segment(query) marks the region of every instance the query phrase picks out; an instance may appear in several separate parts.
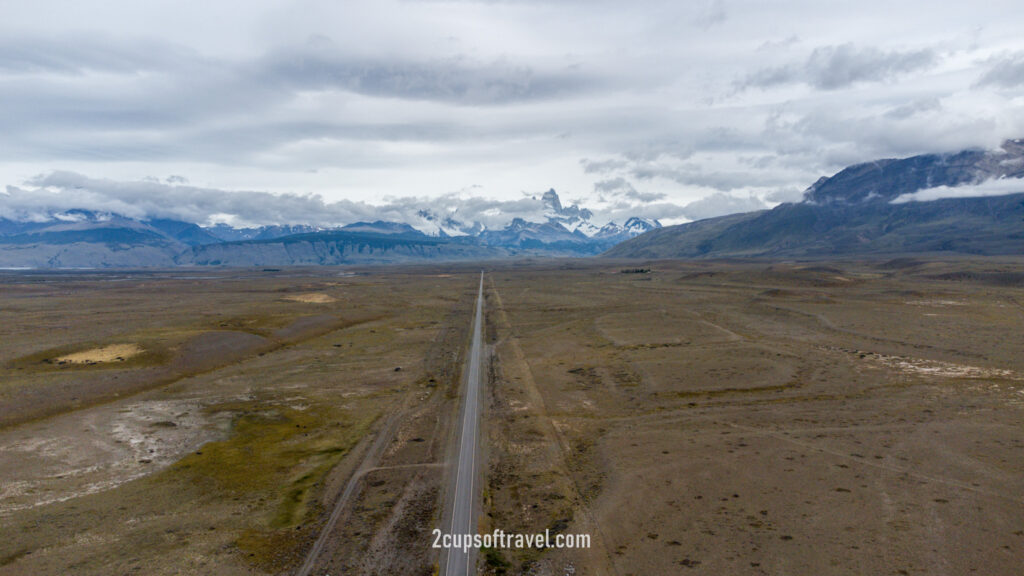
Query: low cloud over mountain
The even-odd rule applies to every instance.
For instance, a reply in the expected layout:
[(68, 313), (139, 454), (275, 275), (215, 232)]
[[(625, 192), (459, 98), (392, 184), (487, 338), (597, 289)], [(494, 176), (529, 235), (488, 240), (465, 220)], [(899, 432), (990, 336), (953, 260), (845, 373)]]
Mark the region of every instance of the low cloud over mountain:
[(634, 215), (619, 222), (596, 222), (592, 211), (576, 204), (564, 205), (554, 189), (514, 201), (499, 202), (473, 196), (449, 195), (441, 202), (414, 197), (395, 199), (378, 206), (356, 202), (325, 202), (320, 196), (276, 195), (263, 192), (228, 192), (187, 185), (182, 177), (131, 183), (92, 179), (64, 171), (35, 179), (30, 189), (10, 187), (0, 197), (0, 266), (52, 267), (166, 266), (179, 264), (220, 265), (258, 265), (388, 263), (425, 259), (444, 260), (501, 258), (513, 255), (592, 255), (637, 235), (661, 226), (657, 220)]
[(822, 177), (805, 191), (801, 202), (782, 204), (771, 210), (758, 210), (663, 228), (616, 245), (606, 255), (618, 257), (637, 258), (766, 257), (823, 257), (934, 252), (958, 252), (968, 254), (1020, 254), (1024, 249), (1024, 140), (1009, 140), (998, 150), (971, 149), (953, 153), (920, 155), (901, 159), (884, 159), (850, 166), (830, 177)]
[(612, 221), (621, 223), (633, 216), (652, 218), (685, 218), (685, 208), (667, 203), (644, 204), (645, 197), (609, 195), (613, 200), (594, 210), (572, 204), (563, 206), (558, 196), (546, 193), (526, 194), (516, 200), (497, 200), (474, 195), (472, 190), (431, 198), (415, 196), (385, 198), (380, 204), (349, 200), (329, 201), (317, 194), (273, 193), (258, 191), (230, 191), (190, 185), (184, 177), (173, 176), (161, 181), (154, 179), (131, 182), (94, 178), (73, 172), (59, 171), (33, 178), (23, 186), (8, 186), (0, 196), (0, 219), (44, 222), (70, 209), (107, 212), (137, 219), (169, 218), (206, 226), (224, 223), (238, 227), (298, 224), (332, 228), (355, 222), (380, 220), (407, 223), (428, 234), (437, 235), (442, 229), (448, 234), (468, 233), (474, 226), (489, 229), (503, 228), (516, 218), (528, 221), (545, 221), (552, 215), (582, 218), (596, 229)]

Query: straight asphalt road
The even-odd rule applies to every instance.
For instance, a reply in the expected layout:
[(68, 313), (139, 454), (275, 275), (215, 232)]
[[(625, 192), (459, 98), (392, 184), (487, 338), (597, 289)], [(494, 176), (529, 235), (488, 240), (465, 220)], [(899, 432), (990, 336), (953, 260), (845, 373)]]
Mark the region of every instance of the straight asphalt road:
[[(474, 510), (477, 501), (476, 468), (476, 456), (478, 451), (479, 395), (482, 355), (483, 273), (481, 271), (469, 357), (459, 447), (459, 455), (451, 508), (452, 512), (449, 534), (475, 534), (477, 526)], [(448, 549), (444, 572), (445, 576), (467, 576), (475, 573), (476, 549)]]

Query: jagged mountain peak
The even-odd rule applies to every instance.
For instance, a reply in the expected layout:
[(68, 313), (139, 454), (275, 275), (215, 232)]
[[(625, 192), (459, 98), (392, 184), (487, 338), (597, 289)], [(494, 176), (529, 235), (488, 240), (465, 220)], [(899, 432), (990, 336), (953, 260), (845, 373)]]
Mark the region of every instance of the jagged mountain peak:
[(542, 195), (542, 201), (545, 207), (551, 210), (557, 214), (561, 213), (563, 209), (560, 199), (554, 188), (550, 189)]
[(548, 222), (560, 224), (571, 232), (578, 232), (587, 237), (593, 236), (599, 231), (599, 227), (589, 222), (593, 215), (591, 211), (576, 204), (569, 206), (563, 206), (557, 193), (553, 188), (543, 194), (541, 199), (544, 207), (544, 216)]

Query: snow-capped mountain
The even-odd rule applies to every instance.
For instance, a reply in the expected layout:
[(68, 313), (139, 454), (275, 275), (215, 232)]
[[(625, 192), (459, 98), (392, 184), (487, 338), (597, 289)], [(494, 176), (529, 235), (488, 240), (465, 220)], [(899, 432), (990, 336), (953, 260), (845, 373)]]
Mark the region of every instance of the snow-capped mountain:
[(204, 229), (220, 240), (229, 242), (253, 240), (266, 240), (298, 234), (304, 234), (317, 232), (325, 230), (324, 227), (305, 225), (272, 225), (255, 227), (235, 228), (224, 223), (220, 223)]
[(553, 220), (543, 223), (529, 222), (521, 218), (516, 218), (502, 230), (484, 231), (478, 237), (484, 245), (509, 248), (550, 250), (562, 252), (579, 253), (595, 253), (599, 251), (586, 235), (578, 231), (571, 231), (559, 222)]
[(562, 205), (559, 197), (554, 189), (550, 189), (540, 198), (545, 208), (544, 215), (549, 222), (558, 223), (571, 232), (579, 232), (588, 237), (594, 236), (601, 229), (589, 221), (593, 215), (591, 210), (574, 205), (566, 207)]
[(631, 217), (621, 226), (613, 222), (610, 222), (601, 228), (592, 238), (616, 243), (634, 237), (654, 229), (662, 227), (661, 223), (657, 220), (638, 217)]
[(601, 227), (592, 221), (593, 211), (578, 205), (563, 205), (555, 189), (549, 189), (540, 196), (532, 199), (538, 203), (537, 209), (532, 216), (517, 215), (498, 226), (493, 225), (494, 215), (490, 215), (492, 226), (488, 226), (481, 222), (482, 214), (463, 220), (453, 214), (441, 215), (431, 210), (420, 210), (410, 225), (429, 236), (446, 237), (466, 236), (480, 238), (485, 245), (515, 247), (544, 245), (577, 246), (572, 251), (591, 253), (602, 250), (616, 243), (662, 226), (657, 220), (632, 217), (622, 226), (612, 221)]
[(108, 212), (71, 209), (16, 219), (0, 218), (0, 266), (63, 267), (93, 267), (203, 265), (332, 264), (361, 261), (387, 262), (426, 259), (448, 260), (500, 258), (519, 254), (575, 256), (596, 255), (623, 241), (661, 226), (657, 221), (633, 217), (622, 225), (612, 222), (599, 227), (592, 222), (593, 212), (577, 205), (564, 206), (554, 189), (523, 203), (522, 212), (507, 215), (495, 212), (493, 205), (476, 214), (459, 214), (456, 210), (420, 209), (405, 222), (379, 220), (371, 222), (361, 221), (333, 227), (292, 224), (237, 228), (223, 223), (203, 228), (194, 223), (164, 218), (139, 219)]
[(563, 205), (556, 191), (552, 189), (530, 199), (537, 204), (535, 211), (530, 212), (528, 206), (525, 212), (515, 215), (508, 215), (508, 220), (502, 221), (502, 214), (462, 214), (454, 210), (447, 212), (442, 208), (422, 208), (405, 222), (362, 222), (343, 226), (340, 230), (365, 232), (412, 237), (419, 235), (443, 239), (458, 238), (465, 242), (476, 241), (483, 245), (518, 250), (532, 250), (576, 254), (592, 254), (600, 252), (617, 243), (662, 226), (657, 220), (635, 217), (628, 219), (624, 225), (613, 222), (600, 226), (592, 221), (593, 211), (578, 205)]
[(422, 209), (417, 212), (415, 221), (411, 223), (416, 229), (428, 235), (442, 237), (473, 236), (478, 236), (486, 227), (477, 221), (467, 224), (457, 219), (453, 215), (441, 216), (428, 209)]
[(73, 209), (65, 211), (51, 213), (32, 221), (19, 221), (0, 218), (0, 239), (23, 244), (40, 243), (53, 243), (62, 244), (93, 241), (112, 242), (126, 239), (147, 241), (151, 243), (195, 245), (217, 243), (221, 240), (195, 224), (166, 219), (140, 220), (109, 212)]
[(479, 231), (476, 235), (485, 245), (509, 248), (528, 248), (580, 254), (594, 254), (604, 251), (615, 244), (661, 226), (657, 220), (632, 217), (622, 226), (612, 221), (600, 227), (591, 221), (593, 214), (589, 209), (576, 205), (564, 206), (555, 190), (550, 189), (540, 197), (542, 208), (540, 215), (543, 221), (533, 222), (521, 217), (514, 218), (504, 228)]

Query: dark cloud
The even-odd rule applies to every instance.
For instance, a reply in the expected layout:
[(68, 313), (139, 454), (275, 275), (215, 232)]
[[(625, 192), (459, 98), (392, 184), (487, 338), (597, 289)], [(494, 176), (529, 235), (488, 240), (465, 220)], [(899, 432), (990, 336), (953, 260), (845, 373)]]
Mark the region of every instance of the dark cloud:
[(937, 61), (937, 55), (933, 50), (927, 49), (901, 52), (897, 51), (883, 51), (873, 47), (858, 48), (850, 43), (838, 46), (826, 47), (817, 49), (812, 53), (806, 65), (806, 70), (810, 83), (816, 87), (831, 90), (842, 88), (858, 82), (882, 81), (931, 66)]
[[(547, 122), (505, 121), (495, 125), (479, 124), (455, 109), (442, 115), (414, 113), (418, 104), (455, 106), (507, 106), (600, 91), (600, 81), (579, 69), (514, 64), (512, 57), (478, 61), (468, 57), (429, 58), (408, 54), (356, 55), (321, 37), (302, 44), (272, 48), (256, 58), (210, 57), (169, 42), (73, 34), (50, 39), (26, 37), (0, 39), (0, 134), (0, 158), (19, 161), (140, 162), (155, 163), (185, 161), (238, 165), (310, 164), (314, 156), (288, 149), (311, 141), (360, 148), (354, 152), (336, 150), (316, 161), (336, 166), (369, 165), (394, 161), (357, 145), (362, 142), (471, 142), (483, 137), (498, 140), (536, 134)], [(350, 94), (384, 103), (371, 115), (329, 105)], [(303, 110), (311, 96), (324, 98), (323, 114), (314, 115)], [(396, 104), (396, 100), (416, 101), (412, 105)]]
[(317, 36), (303, 44), (273, 48), (258, 58), (238, 61), (205, 57), (181, 45), (141, 38), (121, 38), (80, 33), (49, 38), (0, 36), (0, 73), (21, 75), (38, 73), (77, 76), (91, 72), (123, 74), (160, 73), (194, 85), (205, 80), (191, 75), (199, 68), (213, 68), (219, 73), (226, 73), (250, 84), (249, 90), (261, 85), (260, 92), (270, 88), (289, 94), (304, 90), (339, 89), (372, 96), (472, 104), (491, 104), (548, 98), (593, 89), (599, 82), (576, 66), (542, 70), (504, 58), (481, 62), (459, 55), (442, 58), (419, 58), (396, 55), (358, 56), (337, 46), (328, 38)]
[(989, 69), (978, 79), (977, 86), (995, 86), (1003, 88), (1015, 88), (1024, 85), (1024, 51), (993, 59), (990, 63)]
[(499, 59), (487, 62), (477, 62), (465, 56), (457, 56), (441, 59), (376, 58), (356, 57), (337, 48), (328, 39), (318, 38), (303, 45), (273, 51), (257, 64), (268, 78), (273, 78), (297, 89), (340, 89), (371, 96), (419, 100), (439, 101), (460, 104), (495, 104), (542, 99), (588, 91), (598, 84), (596, 79), (587, 76), (576, 67), (566, 67), (555, 70), (538, 70), (530, 66), (516, 64), (506, 59)]
[(884, 51), (874, 47), (859, 47), (851, 43), (816, 48), (803, 63), (759, 70), (749, 75), (740, 83), (740, 87), (770, 87), (783, 84), (804, 83), (823, 90), (836, 90), (862, 82), (877, 82), (890, 80), (896, 77), (933, 66), (938, 60), (938, 54), (932, 49), (904, 51)]
[(636, 191), (631, 184), (623, 178), (619, 177), (618, 178), (608, 179), (595, 182), (594, 187), (595, 191), (602, 193), (630, 191)]

